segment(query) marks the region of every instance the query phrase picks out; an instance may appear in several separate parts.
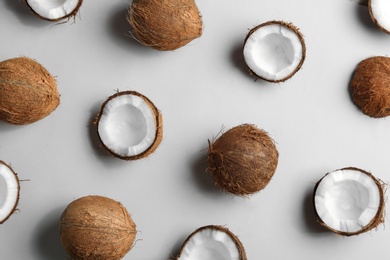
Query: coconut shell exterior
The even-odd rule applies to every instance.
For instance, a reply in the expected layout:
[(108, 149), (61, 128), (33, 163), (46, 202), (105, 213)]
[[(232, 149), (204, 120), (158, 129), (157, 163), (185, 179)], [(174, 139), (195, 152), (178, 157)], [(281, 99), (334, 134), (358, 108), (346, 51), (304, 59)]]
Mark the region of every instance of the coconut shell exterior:
[(294, 32), (298, 37), (302, 46), (302, 58), (300, 62), (293, 72), (289, 74), (289, 75), (285, 77), (280, 79), (274, 80), (267, 79), (258, 75), (252, 70), (249, 67), (249, 72), (251, 76), (255, 76), (257, 80), (258, 79), (261, 79), (269, 82), (276, 83), (283, 82), (289, 79), (297, 73), (301, 68), (305, 60), (306, 56), (306, 46), (304, 38), (298, 27), (297, 27), (291, 23), (282, 21), (275, 20), (273, 21), (269, 21), (256, 26), (249, 31), (244, 41), (244, 46), (243, 44), (244, 47), (248, 39), (254, 32), (263, 27), (275, 24), (280, 25)]
[(338, 235), (349, 237), (350, 236), (356, 236), (376, 228), (380, 225), (384, 223), (385, 201), (385, 194), (384, 183), (378, 179), (374, 177), (371, 173), (361, 169), (354, 167), (346, 167), (338, 170), (353, 170), (362, 172), (368, 176), (374, 181), (378, 188), (380, 195), (380, 200), (379, 207), (377, 213), (370, 223), (369, 223), (364, 227), (360, 230), (356, 232), (345, 232), (333, 229), (324, 222), (320, 217), (316, 210), (315, 203), (315, 197), (316, 191), (320, 183), (329, 173), (325, 174), (316, 184), (314, 188), (313, 199), (313, 204), (316, 216), (317, 216), (317, 220), (321, 226), (322, 226)]
[(19, 179), (17, 175), (11, 167), (11, 166), (7, 164), (3, 161), (0, 160), (0, 164), (4, 165), (10, 169), (13, 174), (14, 174), (18, 184), (18, 194), (17, 199), (15, 203), (13, 208), (7, 217), (1, 221), (0, 220), (0, 224), (2, 224), (7, 221), (10, 217), (15, 211), (19, 202), (20, 192), (20, 183)]
[(382, 118), (390, 115), (390, 58), (381, 56), (374, 56), (376, 57), (371, 57), (364, 60), (359, 63), (356, 68), (349, 87), (351, 98), (354, 104), (361, 109), (362, 112), (367, 115), (374, 118)]
[(144, 158), (148, 156), (154, 152), (160, 144), (162, 140), (163, 136), (163, 128), (162, 115), (158, 108), (154, 104), (149, 98), (142, 94), (138, 92), (134, 91), (121, 91), (109, 97), (102, 105), (99, 114), (97, 115), (96, 124), (99, 125), (99, 122), (104, 110), (104, 109), (108, 102), (117, 97), (123, 95), (132, 95), (137, 96), (143, 99), (147, 103), (154, 114), (155, 118), (156, 130), (154, 142), (143, 152), (139, 154), (132, 156), (123, 156), (113, 151), (108, 147), (104, 144), (98, 132), (99, 138), (104, 148), (112, 155), (123, 160), (136, 160)]
[(203, 26), (200, 12), (194, 0), (133, 0), (129, 10), (129, 21), (134, 31), (135, 38), (144, 45), (149, 46), (160, 51), (174, 50), (183, 46), (202, 35)]
[(78, 0), (78, 3), (76, 7), (68, 14), (64, 16), (60, 17), (56, 19), (51, 19), (47, 17), (45, 17), (41, 15), (36, 12), (35, 11), (29, 4), (27, 0), (25, 0), (25, 2), (29, 8), (34, 14), (35, 15), (41, 19), (48, 21), (55, 22), (65, 19), (68, 19), (68, 21), (72, 18), (76, 16), (78, 13), (81, 6), (83, 2), (83, 0)]
[(208, 229), (215, 230), (222, 232), (223, 232), (229, 236), (234, 242), (239, 252), (240, 258), (237, 260), (247, 260), (246, 252), (242, 243), (236, 235), (227, 228), (222, 226), (216, 225), (206, 225), (208, 226), (204, 226), (197, 229), (189, 235), (183, 243), (180, 250), (179, 255), (174, 259), (179, 260), (182, 254), (182, 253), (188, 242), (194, 235), (198, 233)]
[(378, 26), (379, 29), (384, 32), (388, 34), (390, 34), (390, 31), (382, 26), (377, 20), (377, 19), (374, 14), (372, 8), (372, 0), (368, 0), (368, 8), (370, 17), (376, 26)]
[(78, 199), (69, 204), (64, 211), (60, 220), (60, 233), (62, 245), (68, 253), (73, 259), (93, 260), (106, 259), (114, 260), (121, 259), (129, 252), (132, 247), (136, 237), (136, 226), (126, 208), (118, 202), (109, 198), (98, 196), (87, 196)]
[(243, 124), (235, 127), (222, 134), (214, 143), (209, 142), (208, 158), (209, 164), (209, 171), (213, 177), (216, 185), (223, 190), (239, 196), (246, 196), (257, 192), (263, 189), (268, 185), (276, 170), (278, 162), (278, 151), (273, 140), (269, 136), (266, 132), (250, 124)]
[(57, 85), (53, 76), (40, 64), (34, 60), (26, 57), (19, 57), (0, 62), (0, 120), (17, 125), (24, 125), (33, 123), (49, 115), (56, 109), (60, 102), (60, 97), (57, 89)]

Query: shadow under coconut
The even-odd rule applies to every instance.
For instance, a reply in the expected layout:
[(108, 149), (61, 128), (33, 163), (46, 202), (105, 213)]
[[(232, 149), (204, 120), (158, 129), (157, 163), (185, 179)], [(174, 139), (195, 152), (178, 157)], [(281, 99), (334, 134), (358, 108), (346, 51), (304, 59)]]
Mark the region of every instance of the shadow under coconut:
[(38, 224), (35, 230), (34, 236), (32, 240), (37, 254), (41, 260), (54, 260), (52, 259), (60, 260), (64, 260), (69, 259), (66, 252), (61, 245), (59, 228), (60, 220), (61, 215), (65, 207), (61, 208), (58, 208), (48, 213)]
[(4, 2), (6, 6), (7, 7), (13, 12), (15, 13), (18, 18), (23, 24), (35, 27), (40, 27), (45, 26), (49, 23), (48, 22), (41, 19), (36, 15), (32, 12), (24, 0), (5, 0)]
[(362, 24), (367, 31), (376, 35), (381, 35), (382, 33), (385, 37), (386, 35), (386, 33), (382, 32), (379, 28), (373, 21), (370, 16), (369, 11), (367, 4), (360, 3), (362, 4), (357, 4), (355, 10), (358, 21)]
[(186, 239), (188, 235), (189, 234), (185, 235), (183, 234), (182, 238), (178, 240), (177, 241), (173, 247), (171, 253), (171, 254), (168, 258), (168, 260), (175, 260), (179, 254), (181, 249), (182, 245)]

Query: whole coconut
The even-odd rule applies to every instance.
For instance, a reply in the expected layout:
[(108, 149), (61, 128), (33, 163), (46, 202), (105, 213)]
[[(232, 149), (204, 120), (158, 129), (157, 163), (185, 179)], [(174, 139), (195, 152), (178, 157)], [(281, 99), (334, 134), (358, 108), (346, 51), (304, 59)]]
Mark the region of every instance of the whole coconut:
[(209, 140), (208, 160), (210, 165), (209, 170), (215, 181), (215, 184), (223, 190), (239, 196), (244, 196), (252, 194), (261, 190), (267, 186), (276, 170), (278, 161), (278, 152), (273, 140), (269, 136), (266, 132), (250, 124), (244, 124), (235, 127), (222, 134), (213, 144)]
[(170, 50), (174, 50), (187, 44), (202, 35), (202, 21), (200, 13), (194, 0), (133, 0), (129, 12), (129, 22), (133, 28), (136, 39), (143, 44), (162, 51)]
[(125, 207), (117, 201), (101, 196), (87, 196), (78, 199), (69, 204), (62, 214), (60, 221), (60, 233), (63, 246), (70, 256), (74, 259), (94, 260), (99, 259), (111, 259), (109, 260), (121, 259), (132, 248), (136, 235), (136, 226)]
[(26, 57), (19, 57), (10, 59), (0, 62), (0, 119), (9, 123), (19, 125), (23, 125), (33, 123), (49, 115), (60, 103), (60, 97), (57, 88), (56, 82), (52, 75), (40, 64), (34, 60)]
[(366, 59), (360, 62), (357, 66), (350, 84), (350, 92), (352, 101), (360, 108), (363, 113), (371, 117), (378, 118), (385, 117), (390, 115), (390, 58), (381, 56), (374, 56)]

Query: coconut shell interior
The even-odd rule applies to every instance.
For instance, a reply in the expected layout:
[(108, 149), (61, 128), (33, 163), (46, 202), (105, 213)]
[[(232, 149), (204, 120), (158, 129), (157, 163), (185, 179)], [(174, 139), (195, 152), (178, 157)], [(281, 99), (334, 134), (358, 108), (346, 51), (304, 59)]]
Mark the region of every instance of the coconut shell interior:
[[(40, 14), (30, 5), (29, 0), (25, 0), (25, 2), (29, 8), (34, 14), (35, 15), (41, 19), (53, 22), (55, 22), (66, 19), (70, 20), (72, 18), (76, 17), (82, 4), (83, 2), (83, 0), (78, 0), (78, 2), (74, 9), (70, 12), (65, 15), (55, 18), (50, 18), (41, 14)], [(47, 0), (48, 2), (51, 0)]]

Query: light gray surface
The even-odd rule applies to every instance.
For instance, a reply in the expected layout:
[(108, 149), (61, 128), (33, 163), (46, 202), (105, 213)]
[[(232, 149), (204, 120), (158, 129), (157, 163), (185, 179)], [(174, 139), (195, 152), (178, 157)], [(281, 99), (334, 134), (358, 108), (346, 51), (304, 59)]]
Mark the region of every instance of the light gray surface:
[[(0, 227), (0, 260), (67, 259), (58, 238), (58, 220), (65, 206), (78, 197), (93, 194), (108, 196), (123, 203), (131, 213), (139, 231), (136, 245), (124, 259), (159, 260), (175, 255), (186, 236), (200, 226), (211, 224), (225, 225), (240, 237), (250, 260), (265, 259), (389, 259), (390, 255), (387, 250), (390, 232), (384, 228), (356, 237), (344, 238), (325, 231), (315, 222), (311, 200), (314, 185), (325, 173), (342, 167), (353, 166), (365, 169), (385, 181), (390, 181), (390, 119), (372, 119), (362, 114), (351, 102), (347, 90), (353, 70), (360, 60), (373, 55), (389, 55), (390, 37), (377, 29), (369, 19), (367, 7), (348, 0), (314, 1), (310, 0), (236, 1), (197, 1), (204, 23), (204, 33), (201, 38), (174, 52), (160, 52), (144, 47), (126, 35), (130, 28), (126, 21), (127, 0), (84, 0), (79, 17), (65, 24), (55, 24), (40, 20), (27, 9), (23, 1), (1, 0), (0, 5), (0, 60), (23, 55), (36, 59), (56, 76), (62, 103), (50, 116), (34, 124), (20, 127), (0, 123), (0, 159), (12, 164), (21, 179), (28, 180), (21, 183), (20, 211)], [(247, 199), (230, 196), (215, 189), (209, 176), (205, 173), (207, 140), (218, 134), (223, 125), (227, 129), (242, 123), (252, 123), (265, 130), (275, 139), (281, 155), (275, 176), (265, 190)], [(148, 96), (163, 113), (164, 125), (164, 139), (155, 153), (146, 159), (132, 162), (112, 158), (101, 150), (92, 122), (102, 102), (117, 89), (138, 91)], [(260, 23), (274, 19), (294, 22), (306, 37), (307, 57), (302, 69), (289, 81), (279, 84), (266, 83), (249, 77), (242, 58), (241, 47), (248, 29)]]

